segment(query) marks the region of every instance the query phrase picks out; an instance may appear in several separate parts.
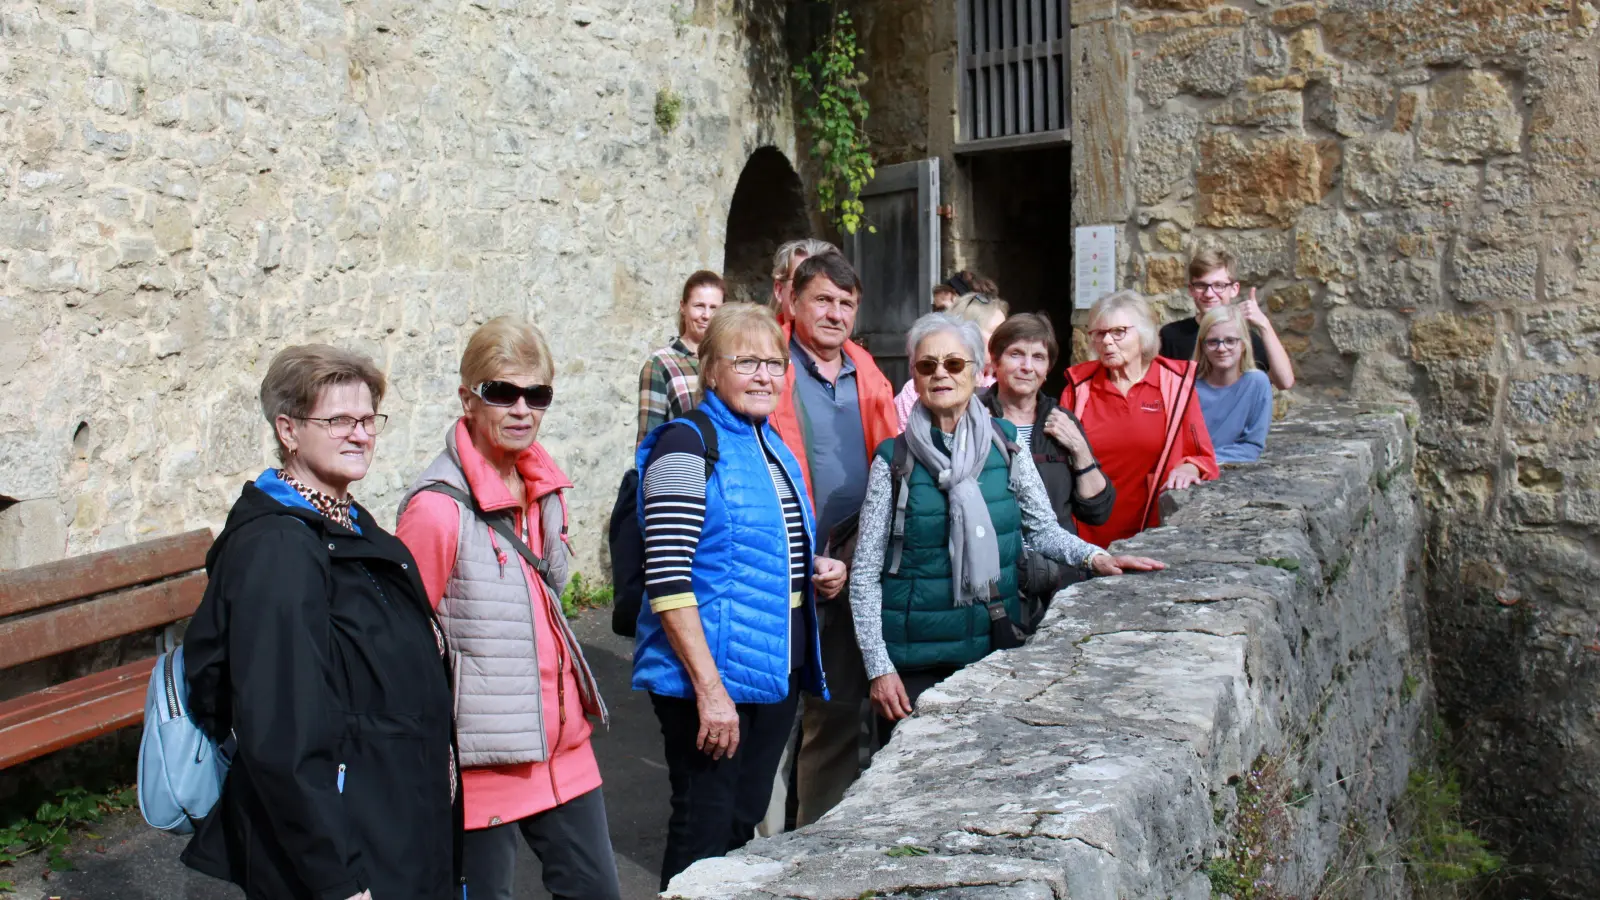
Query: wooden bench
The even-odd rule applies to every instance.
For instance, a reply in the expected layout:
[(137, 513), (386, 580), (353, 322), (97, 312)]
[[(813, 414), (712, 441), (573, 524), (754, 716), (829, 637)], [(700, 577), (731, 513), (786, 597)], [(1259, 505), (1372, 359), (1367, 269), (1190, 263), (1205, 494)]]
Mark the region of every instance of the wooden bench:
[[(194, 614), (207, 584), (203, 561), (213, 539), (209, 530), (202, 530), (0, 574), (0, 670), (176, 623)], [(155, 655), (0, 702), (0, 769), (142, 722), (146, 690)]]

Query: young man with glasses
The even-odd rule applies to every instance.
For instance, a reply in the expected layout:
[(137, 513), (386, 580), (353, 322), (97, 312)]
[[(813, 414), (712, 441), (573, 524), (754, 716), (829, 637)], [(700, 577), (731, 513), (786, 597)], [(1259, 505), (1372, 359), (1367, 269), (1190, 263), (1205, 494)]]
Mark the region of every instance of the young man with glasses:
[[(784, 324), (791, 360), (771, 424), (797, 458), (815, 509), (817, 552), (824, 551), (831, 531), (858, 513), (865, 497), (872, 453), (881, 442), (899, 433), (892, 386), (865, 349), (850, 340), (861, 299), (860, 277), (840, 253), (832, 252), (809, 256), (793, 270), (790, 319)], [(840, 596), (819, 603), (823, 665), (832, 699), (805, 696), (796, 788), (799, 824), (809, 824), (834, 806), (859, 774), (858, 748), (867, 683), (847, 598)], [(844, 547), (833, 547), (827, 555), (848, 561), (854, 538)]]
[[(1160, 356), (1180, 360), (1194, 360), (1199, 328), (1199, 318), (1211, 309), (1234, 304), (1239, 296), (1241, 286), (1233, 274), (1237, 268), (1237, 259), (1229, 252), (1219, 248), (1207, 248), (1195, 253), (1188, 266), (1189, 292), (1197, 310), (1195, 316), (1169, 323), (1160, 329)], [(1271, 383), (1280, 390), (1292, 388), (1295, 382), (1292, 364), (1271, 322), (1257, 302), (1255, 288), (1251, 288), (1249, 298), (1239, 303), (1251, 328), (1252, 348), (1257, 367), (1268, 373)]]

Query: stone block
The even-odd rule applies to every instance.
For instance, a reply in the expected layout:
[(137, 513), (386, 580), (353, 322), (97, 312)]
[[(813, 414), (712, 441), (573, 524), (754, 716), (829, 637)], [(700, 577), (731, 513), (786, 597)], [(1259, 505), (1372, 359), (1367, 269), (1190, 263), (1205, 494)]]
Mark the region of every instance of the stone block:
[(1294, 265), (1294, 247), (1292, 235), (1288, 232), (1276, 228), (1228, 234), (1226, 238), (1226, 246), (1236, 256), (1237, 270), (1233, 274), (1242, 281), (1259, 284), (1273, 277), (1292, 275)]
[(48, 210), (44, 208), (32, 209), (16, 204), (0, 204), (0, 248), (39, 250), (48, 250), (53, 240), (53, 227)]
[(1600, 304), (1590, 303), (1576, 306), (1550, 307), (1529, 310), (1518, 314), (1522, 321), (1523, 355), (1527, 359), (1559, 366), (1566, 366), (1579, 360), (1600, 357)]
[(1299, 131), (1303, 126), (1304, 109), (1302, 93), (1294, 91), (1281, 90), (1257, 94), (1246, 94), (1216, 107), (1207, 114), (1209, 124), (1252, 127), (1268, 131)]
[(1515, 421), (1529, 425), (1545, 426), (1558, 425), (1591, 425), (1600, 419), (1600, 380), (1590, 375), (1571, 373), (1550, 373), (1526, 380), (1513, 381), (1509, 390), (1508, 411)]
[(1146, 259), (1146, 276), (1144, 292), (1148, 295), (1155, 295), (1180, 292), (1185, 290), (1187, 282), (1187, 263), (1184, 258), (1173, 256), (1151, 256)]
[(1594, 25), (1570, 14), (1569, 4), (1518, 0), (1464, 3), (1453, 5), (1420, 3), (1399, 7), (1385, 0), (1342, 0), (1329, 6), (1320, 18), (1325, 42), (1335, 55), (1365, 65), (1379, 73), (1459, 63), (1469, 60), (1515, 56), (1563, 35), (1578, 39), (1592, 32)]
[[(1072, 29), (1071, 46), (1074, 62), (1071, 88), (1074, 143), (1072, 157), (1073, 168), (1072, 219), (1076, 222), (1112, 222), (1125, 220), (1131, 211), (1133, 173), (1128, 165), (1131, 133), (1130, 125), (1132, 50), (1127, 30), (1112, 22), (1099, 21)], [(1074, 22), (1079, 11), (1074, 7)]]
[(1348, 216), (1338, 210), (1320, 207), (1306, 209), (1298, 218), (1295, 227), (1296, 256), (1295, 275), (1327, 281), (1344, 281), (1354, 276), (1357, 270), (1355, 258), (1355, 227)]
[(1179, 252), (1185, 249), (1186, 241), (1185, 231), (1173, 222), (1163, 221), (1156, 224), (1154, 228), (1148, 231), (1157, 246), (1171, 252)]
[(1329, 311), (1326, 318), (1328, 334), (1334, 345), (1341, 353), (1354, 354), (1380, 353), (1402, 355), (1406, 352), (1406, 327), (1400, 317), (1391, 311), (1339, 306)]
[(152, 223), (156, 243), (163, 252), (170, 254), (193, 248), (194, 239), (194, 223), (188, 210), (180, 205), (169, 205), (157, 212)]
[(1322, 200), (1322, 161), (1315, 142), (1295, 137), (1262, 138), (1247, 142), (1230, 132), (1217, 132), (1202, 138), (1199, 145), (1200, 223), (1211, 227), (1230, 228), (1252, 228), (1290, 225), (1300, 210)]
[(1138, 92), (1150, 103), (1158, 105), (1180, 94), (1203, 96), (1226, 96), (1238, 88), (1243, 81), (1244, 59), (1243, 31), (1238, 28), (1201, 28), (1186, 31), (1165, 40), (1143, 57), (1139, 72)]
[(1353, 137), (1381, 130), (1387, 124), (1394, 93), (1392, 86), (1380, 80), (1344, 74), (1333, 82), (1318, 82), (1310, 86), (1306, 93), (1306, 116), (1314, 124), (1344, 137)]
[(1138, 141), (1138, 160), (1135, 179), (1136, 195), (1140, 204), (1154, 205), (1176, 192), (1180, 198), (1193, 194), (1195, 147), (1199, 125), (1197, 117), (1188, 113), (1149, 117), (1140, 125)]
[(1494, 74), (1479, 70), (1456, 70), (1443, 75), (1430, 89), (1423, 112), (1418, 140), (1420, 151), (1427, 156), (1465, 162), (1515, 153), (1520, 149), (1522, 126), (1521, 114), (1506, 85)]
[(1450, 360), (1466, 360), (1487, 358), (1492, 354), (1502, 332), (1495, 314), (1483, 314), (1466, 316), (1449, 313), (1436, 313), (1413, 318), (1411, 325), (1410, 339), (1412, 359), (1423, 364)]
[(1489, 359), (1447, 359), (1430, 363), (1425, 366), (1427, 377), (1427, 394), (1433, 406), (1432, 415), (1450, 426), (1487, 424), (1493, 420), (1497, 400), (1507, 379), (1494, 371)]
[(1454, 256), (1453, 265), (1456, 281), (1454, 294), (1459, 301), (1471, 303), (1487, 302), (1509, 304), (1518, 304), (1533, 301), (1539, 266), (1539, 252), (1534, 246), (1505, 251), (1492, 249), (1472, 251), (1458, 248)]

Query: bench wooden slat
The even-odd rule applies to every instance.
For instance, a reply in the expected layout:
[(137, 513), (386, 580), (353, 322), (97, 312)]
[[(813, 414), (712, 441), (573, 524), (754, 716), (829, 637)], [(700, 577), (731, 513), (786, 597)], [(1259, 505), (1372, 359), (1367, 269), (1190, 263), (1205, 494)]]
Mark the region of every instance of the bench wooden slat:
[(203, 595), (207, 579), (203, 571), (155, 584), (0, 622), (0, 668), (13, 666), (96, 644), (111, 639), (176, 622), (193, 614)]
[(148, 658), (0, 703), (0, 768), (5, 768), (90, 739), (120, 728), (139, 724), (142, 720), (145, 695), (154, 658)]
[(0, 617), (44, 608), (71, 600), (132, 586), (201, 568), (213, 539), (210, 530), (205, 528), (181, 534), (51, 563), (0, 573)]

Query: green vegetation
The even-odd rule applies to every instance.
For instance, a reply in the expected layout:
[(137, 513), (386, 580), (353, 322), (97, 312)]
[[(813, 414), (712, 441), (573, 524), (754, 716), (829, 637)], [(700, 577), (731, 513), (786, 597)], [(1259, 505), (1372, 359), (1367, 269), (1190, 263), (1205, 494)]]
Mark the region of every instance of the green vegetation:
[(661, 88), (657, 93), (655, 100), (654, 113), (655, 122), (663, 134), (670, 133), (681, 120), (682, 98), (669, 88)]
[(1415, 697), (1421, 681), (1414, 675), (1408, 672), (1403, 679), (1401, 689), (1401, 697), (1403, 702), (1408, 703)]
[[(41, 803), (31, 815), (17, 819), (8, 827), (0, 828), (0, 867), (7, 867), (23, 857), (40, 852), (47, 854), (47, 864), (51, 871), (63, 871), (71, 869), (73, 865), (67, 854), (75, 832), (101, 821), (105, 814), (130, 808), (137, 802), (136, 788), (127, 787), (104, 794), (92, 792), (82, 787), (68, 787), (57, 791), (53, 800)], [(12, 892), (15, 884), (8, 880), (0, 880), (0, 892)], [(85, 837), (99, 839), (93, 832), (85, 832)]]
[(1274, 567), (1291, 572), (1296, 572), (1302, 567), (1298, 559), (1282, 557), (1260, 557), (1255, 561), (1259, 565)]
[(1272, 865), (1285, 861), (1285, 850), (1291, 831), (1290, 808), (1311, 795), (1295, 798), (1284, 759), (1262, 754), (1236, 788), (1238, 805), (1233, 815), (1232, 832), (1225, 855), (1210, 859), (1204, 870), (1211, 883), (1213, 896), (1226, 895), (1238, 900), (1278, 900), (1284, 896), (1271, 883)]
[(563, 614), (570, 619), (583, 610), (598, 607), (609, 606), (613, 601), (614, 593), (611, 585), (588, 582), (581, 573), (574, 573), (560, 597)]
[(1400, 812), (1407, 825), (1409, 834), (1402, 848), (1402, 856), (1413, 884), (1421, 888), (1458, 888), (1501, 870), (1504, 860), (1489, 850), (1486, 842), (1460, 821), (1460, 789), (1455, 773), (1449, 765), (1441, 762), (1421, 766), (1410, 773)]
[(914, 845), (904, 844), (885, 851), (885, 855), (897, 858), (926, 856), (932, 852), (930, 849)]
[(864, 208), (858, 194), (875, 174), (864, 124), (870, 108), (861, 91), (867, 77), (858, 70), (856, 61), (862, 54), (849, 13), (835, 9), (829, 33), (804, 64), (794, 67), (793, 78), (805, 101), (800, 112), (801, 122), (808, 131), (811, 143), (810, 155), (818, 161), (817, 194), (821, 212), (835, 221), (843, 232), (853, 235), (861, 225)]

